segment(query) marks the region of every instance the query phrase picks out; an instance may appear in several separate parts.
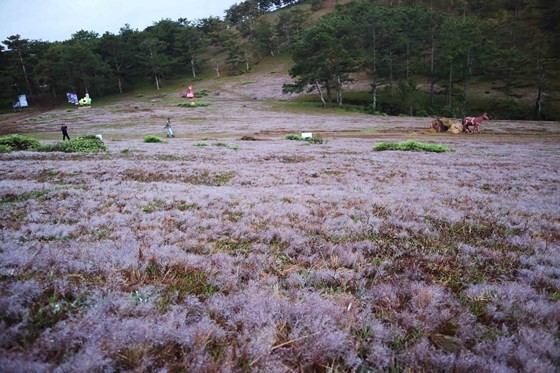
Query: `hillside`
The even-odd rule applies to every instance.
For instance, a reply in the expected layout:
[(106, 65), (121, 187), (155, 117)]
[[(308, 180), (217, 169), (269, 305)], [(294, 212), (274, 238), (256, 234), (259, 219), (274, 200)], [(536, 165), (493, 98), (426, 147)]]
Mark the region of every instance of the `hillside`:
[[(458, 117), (473, 113), (489, 112), (494, 118), (554, 120), (560, 118), (559, 92), (560, 70), (556, 45), (558, 5), (541, 0), (513, 4), (503, 3), (481, 5), (478, 1), (466, 1), (459, 7), (451, 7), (447, 2), (335, 1), (246, 0), (227, 9), (225, 18), (162, 20), (141, 31), (123, 27), (118, 34), (79, 31), (69, 40), (59, 43), (48, 43), (11, 36), (4, 42), (9, 49), (0, 51), (0, 72), (2, 77), (0, 98), (7, 109), (18, 94), (26, 94), (33, 105), (61, 100), (68, 91), (83, 97), (86, 92), (97, 99), (145, 89), (148, 84), (156, 91), (186, 83), (188, 76), (196, 84), (224, 84), (224, 93), (229, 92), (228, 79), (241, 76), (245, 83), (251, 81), (251, 73), (270, 75), (251, 90), (262, 99), (291, 97), (282, 95), (279, 91), (312, 95), (301, 99), (375, 114)], [(231, 94), (247, 93), (238, 88)]]

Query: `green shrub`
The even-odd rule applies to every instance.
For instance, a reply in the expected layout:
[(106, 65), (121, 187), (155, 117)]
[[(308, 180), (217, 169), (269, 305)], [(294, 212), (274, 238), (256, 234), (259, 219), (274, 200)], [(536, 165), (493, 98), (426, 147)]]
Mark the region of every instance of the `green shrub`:
[(40, 147), (40, 142), (33, 138), (27, 136), (12, 134), (11, 135), (0, 137), (0, 145), (6, 146), (10, 148), (10, 149), (14, 151), (29, 150), (34, 150)]
[(0, 145), (0, 153), (5, 153), (13, 151), (13, 148), (11, 146), (5, 145)]
[(287, 140), (288, 140), (306, 141), (311, 144), (322, 144), (325, 142), (322, 137), (322, 136), (317, 134), (311, 137), (305, 138), (304, 139), (301, 135), (293, 134), (289, 134), (285, 136), (286, 141)]
[(203, 90), (195, 92), (195, 96), (196, 98), (200, 98), (208, 96), (212, 91), (205, 89), (203, 89)]
[(322, 137), (322, 136), (317, 134), (312, 137), (304, 139), (308, 142), (311, 144), (322, 144), (325, 142)]
[(193, 146), (199, 147), (203, 147), (208, 146), (208, 144), (201, 142), (197, 143), (194, 143)]
[(60, 151), (63, 152), (86, 152), (90, 153), (103, 151), (107, 151), (106, 145), (104, 144), (102, 140), (92, 135), (86, 136), (81, 136), (73, 138), (69, 141), (65, 141), (54, 144), (43, 144), (35, 150), (39, 151), (46, 152)]
[(383, 151), (390, 150), (397, 151), (436, 152), (449, 152), (452, 150), (448, 147), (443, 145), (422, 143), (410, 140), (405, 142), (381, 142), (374, 145), (374, 151)]
[(163, 139), (157, 136), (153, 135), (149, 135), (144, 137), (144, 142), (149, 143), (161, 143), (165, 142)]
[(286, 141), (287, 140), (295, 140), (300, 141), (304, 139), (300, 136), (302, 135), (293, 134), (289, 134), (285, 136)]
[(181, 103), (176, 106), (188, 108), (205, 107), (209, 106), (209, 104), (208, 103), (192, 102), (189, 102), (185, 103)]

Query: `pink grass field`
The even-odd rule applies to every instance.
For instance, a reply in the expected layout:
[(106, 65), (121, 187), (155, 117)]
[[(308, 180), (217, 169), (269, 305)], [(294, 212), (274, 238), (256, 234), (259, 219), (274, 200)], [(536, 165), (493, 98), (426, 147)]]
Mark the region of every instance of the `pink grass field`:
[[(346, 371), (557, 372), (560, 368), (560, 123), (495, 123), (482, 126), (482, 135), (429, 134), (409, 128), (430, 127), (431, 118), (379, 118), (360, 115), (298, 117), (313, 130), (325, 126), (325, 145), (284, 140), (281, 132), (298, 132), (297, 113), (267, 121), (249, 107), (251, 121), (243, 122), (230, 113), (219, 140), (201, 140), (206, 130), (197, 132), (193, 121), (172, 118), (178, 137), (159, 144), (144, 143), (140, 137), (151, 132), (144, 126), (135, 139), (124, 131), (106, 130), (118, 137), (105, 139), (109, 152), (96, 154), (17, 152), (0, 154), (0, 372), (127, 371), (254, 372)], [(372, 146), (379, 141), (413, 139), (452, 147), (451, 153), (375, 152)], [(212, 134), (220, 132), (209, 105), (205, 127)], [(256, 134), (262, 141), (239, 141), (242, 134)], [(368, 135), (350, 137), (353, 130)], [(333, 135), (343, 128), (346, 135)]]

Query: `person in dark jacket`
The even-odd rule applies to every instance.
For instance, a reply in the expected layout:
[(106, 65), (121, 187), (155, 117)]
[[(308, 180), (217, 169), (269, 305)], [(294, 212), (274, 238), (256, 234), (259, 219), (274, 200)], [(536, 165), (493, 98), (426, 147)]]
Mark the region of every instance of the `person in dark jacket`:
[(63, 136), (63, 141), (65, 141), (66, 137), (69, 141), (70, 139), (70, 138), (68, 134), (67, 126), (66, 124), (62, 124), (61, 129)]

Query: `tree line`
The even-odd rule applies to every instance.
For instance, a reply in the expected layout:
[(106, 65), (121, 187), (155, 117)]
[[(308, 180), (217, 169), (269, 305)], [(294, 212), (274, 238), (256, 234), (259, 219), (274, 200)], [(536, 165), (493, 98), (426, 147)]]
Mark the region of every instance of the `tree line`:
[(315, 12), (327, 4), (328, 0), (246, 0), (226, 9), (224, 18), (212, 17), (192, 21), (185, 18), (161, 20), (141, 31), (125, 25), (115, 34), (107, 32), (102, 35), (81, 29), (64, 42), (49, 42), (25, 39), (18, 35), (9, 36), (0, 47), (0, 101), (5, 105), (24, 93), (32, 97), (60, 97), (71, 91), (80, 95), (88, 93), (95, 97), (127, 91), (147, 80), (158, 90), (167, 80), (188, 74), (195, 80), (202, 71), (210, 71), (218, 77), (222, 74), (236, 74), (251, 70), (252, 65), (266, 56), (290, 53), (294, 62), (290, 73), (295, 82), (284, 86), (285, 91), (316, 91), (324, 104), (342, 104), (344, 88), (358, 75), (370, 80), (369, 110), (419, 115), (431, 111), (446, 111), (453, 114), (473, 106), (470, 85), (483, 79), (490, 82), (503, 93), (503, 111), (510, 114), (521, 89), (534, 92), (533, 117), (552, 118), (554, 107), (560, 46), (559, 3), (554, 0), (373, 0), (341, 1), (335, 10), (318, 19)]
[(16, 95), (26, 94), (32, 97), (49, 95), (56, 98), (68, 92), (75, 92), (81, 95), (88, 93), (96, 97), (127, 91), (139, 83), (149, 79), (159, 91), (165, 80), (188, 74), (196, 79), (201, 70), (212, 68), (218, 78), (224, 69), (228, 73), (250, 70), (252, 63), (266, 55), (273, 55), (287, 50), (300, 32), (310, 13), (296, 8), (283, 13), (274, 24), (266, 20), (265, 14), (278, 9), (305, 2), (290, 0), (250, 0), (233, 6), (227, 10), (224, 18), (210, 17), (192, 21), (185, 18), (161, 20), (141, 31), (132, 28), (127, 23), (115, 34), (106, 31), (103, 35), (90, 31), (79, 30), (68, 40), (60, 42), (50, 42), (26, 39), (18, 35), (8, 36), (0, 47), (0, 103), (5, 106), (14, 101)]
[[(470, 87), (482, 83), (501, 93), (497, 99), (492, 95), (494, 113), (503, 118), (534, 119), (558, 118), (558, 77), (559, 3), (546, 0), (524, 1), (456, 1), (454, 9), (447, 9), (449, 2), (441, 2), (439, 10), (436, 6), (437, 1), (385, 1), (385, 3), (405, 3), (415, 6), (390, 6), (371, 1), (355, 1), (339, 7), (319, 20), (314, 27), (307, 29), (292, 49), (293, 66), (289, 72), (296, 82), (284, 85), (284, 92), (317, 92), (324, 106), (333, 103), (342, 105), (344, 88), (359, 74), (367, 73), (371, 88), (368, 109), (373, 112), (388, 112), (393, 114), (461, 116), (475, 108), (485, 109), (490, 103), (483, 92), (470, 93)], [(528, 97), (533, 101), (525, 106), (518, 104)]]

